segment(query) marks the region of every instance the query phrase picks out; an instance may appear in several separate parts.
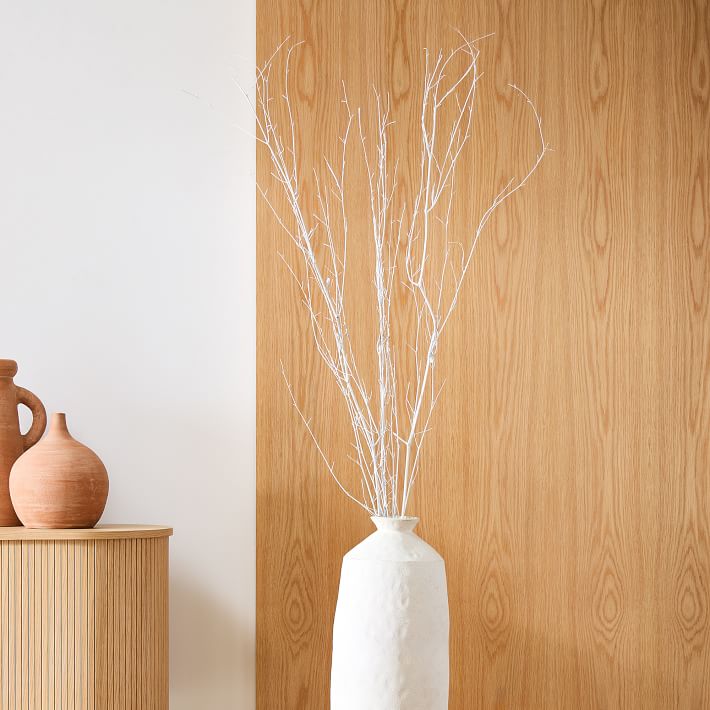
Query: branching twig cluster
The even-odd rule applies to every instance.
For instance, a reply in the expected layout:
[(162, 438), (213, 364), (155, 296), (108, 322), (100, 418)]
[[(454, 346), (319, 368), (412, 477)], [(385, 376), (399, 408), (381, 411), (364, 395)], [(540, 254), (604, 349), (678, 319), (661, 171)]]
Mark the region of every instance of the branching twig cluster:
[[(360, 493), (347, 490), (321, 447), (284, 374), (289, 394), (332, 477), (347, 495), (374, 516), (405, 516), (411, 492), (419, 471), (422, 447), (441, 388), (435, 382), (435, 367), (440, 339), (454, 310), (480, 237), (496, 208), (527, 183), (548, 149), (537, 110), (526, 94), (515, 85), (510, 86), (528, 102), (539, 134), (539, 151), (522, 179), (511, 178), (482, 211), (478, 224), (462, 240), (452, 241), (450, 234), (455, 175), (470, 135), (479, 79), (477, 40), (465, 40), (450, 53), (426, 51), (420, 122), (420, 154), (416, 192), (394, 212), (398, 192), (397, 163), (389, 156), (391, 125), (389, 102), (375, 91), (373, 140), (367, 139), (367, 119), (351, 107), (343, 84), (344, 126), (336, 159), (323, 158), (321, 170), (314, 170), (315, 210), (307, 208), (297, 154), (297, 127), (289, 91), (292, 57), (298, 45), (281, 45), (257, 72), (255, 108), (258, 139), (271, 158), (272, 175), (287, 200), (290, 215), (280, 214), (264, 188), (259, 190), (301, 256), (301, 266), (282, 256), (302, 295), (316, 350), (332, 374), (346, 404), (353, 430), (353, 460), (362, 474)], [(369, 202), (369, 228), (374, 256), (373, 281), (376, 312), (376, 386), (373, 391), (358, 368), (345, 310), (348, 236), (348, 210), (345, 199), (349, 176), (349, 147), (354, 138), (365, 167)], [(405, 287), (416, 315), (413, 336), (400, 347), (393, 343), (392, 320), (393, 292), (400, 282)], [(278, 95), (273, 95), (273, 75), (279, 56), (283, 57), (283, 82)], [(398, 361), (411, 357), (410, 380), (399, 382)]]

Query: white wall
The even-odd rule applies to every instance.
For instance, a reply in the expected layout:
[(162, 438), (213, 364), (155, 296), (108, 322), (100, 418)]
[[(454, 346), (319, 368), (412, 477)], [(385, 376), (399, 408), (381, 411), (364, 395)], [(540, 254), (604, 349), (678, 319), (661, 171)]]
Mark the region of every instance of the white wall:
[(248, 710), (254, 706), (255, 518), (254, 399), (255, 395), (254, 144), (237, 126), (251, 127), (250, 115), (233, 79), (249, 83), (254, 62), (255, 0), (62, 0), (1, 0), (0, 9), (0, 356), (19, 360), (18, 383), (38, 393), (50, 411), (67, 411), (71, 432), (98, 452), (109, 469), (111, 488), (104, 521), (172, 524), (176, 530), (171, 544), (171, 710)]

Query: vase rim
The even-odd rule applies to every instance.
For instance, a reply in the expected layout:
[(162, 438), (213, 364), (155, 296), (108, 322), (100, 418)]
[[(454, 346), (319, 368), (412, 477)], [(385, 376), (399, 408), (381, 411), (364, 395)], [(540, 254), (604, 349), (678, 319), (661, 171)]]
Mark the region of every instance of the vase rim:
[(408, 516), (410, 515), (402, 516), (390, 516), (376, 515), (372, 515), (371, 518), (373, 520), (379, 519), (392, 520), (419, 520), (419, 516)]
[(18, 368), (17, 362), (11, 359), (0, 359), (0, 377), (7, 377), (12, 378), (17, 374)]
[(50, 417), (49, 428), (48, 434), (67, 433), (68, 435), (68, 429), (65, 412), (53, 412)]
[(419, 518), (415, 516), (376, 516), (371, 516), (372, 523), (374, 523), (378, 531), (412, 532), (419, 522)]

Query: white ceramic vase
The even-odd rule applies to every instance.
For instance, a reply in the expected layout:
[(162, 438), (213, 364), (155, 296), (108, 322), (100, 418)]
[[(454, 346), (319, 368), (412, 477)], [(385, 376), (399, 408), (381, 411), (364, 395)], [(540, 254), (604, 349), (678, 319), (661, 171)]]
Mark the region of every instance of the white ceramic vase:
[(342, 566), (340, 586), (334, 622), (331, 682), (331, 710), (447, 710), (449, 679), (449, 614), (444, 560), (436, 551), (413, 532), (419, 518), (372, 518), (378, 530), (345, 555)]

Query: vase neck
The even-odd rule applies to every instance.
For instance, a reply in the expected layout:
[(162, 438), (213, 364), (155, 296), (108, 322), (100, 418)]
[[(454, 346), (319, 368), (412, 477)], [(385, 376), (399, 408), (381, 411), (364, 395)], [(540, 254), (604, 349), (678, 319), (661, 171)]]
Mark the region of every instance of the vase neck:
[(419, 521), (419, 518), (411, 516), (399, 517), (386, 517), (372, 516), (371, 518), (378, 531), (408, 533), (413, 532)]
[(17, 374), (17, 364), (14, 360), (4, 359), (0, 359), (0, 377), (11, 379)]
[(66, 437), (70, 436), (67, 426), (65, 413), (52, 413), (50, 421), (50, 425), (48, 435)]

